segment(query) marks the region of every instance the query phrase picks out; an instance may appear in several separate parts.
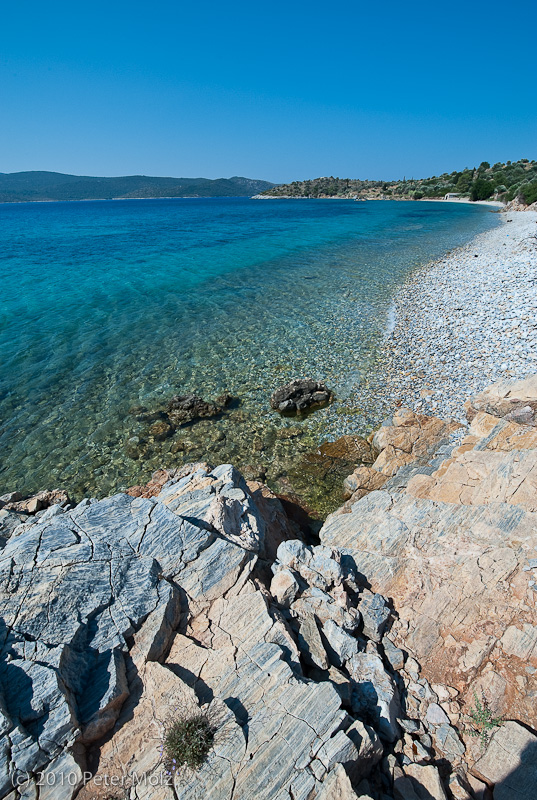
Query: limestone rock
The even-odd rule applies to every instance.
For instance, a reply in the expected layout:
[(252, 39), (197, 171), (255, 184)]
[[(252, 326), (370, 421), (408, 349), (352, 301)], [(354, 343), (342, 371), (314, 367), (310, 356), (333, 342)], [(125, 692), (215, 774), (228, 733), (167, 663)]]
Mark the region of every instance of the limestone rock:
[(307, 663), (322, 670), (327, 670), (330, 666), (326, 651), (323, 644), (316, 620), (313, 614), (308, 614), (300, 619), (299, 626), (298, 640), (299, 648)]

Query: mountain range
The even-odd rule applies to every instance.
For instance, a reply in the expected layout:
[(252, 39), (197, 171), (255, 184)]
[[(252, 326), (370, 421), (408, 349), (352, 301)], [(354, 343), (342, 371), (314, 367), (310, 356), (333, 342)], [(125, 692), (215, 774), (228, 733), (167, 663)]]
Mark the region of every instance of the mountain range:
[(138, 175), (119, 177), (99, 177), (81, 176), (44, 171), (27, 171), (14, 173), (0, 173), (0, 202), (55, 201), (69, 201), (78, 200), (156, 198), (173, 197), (219, 197), (250, 196), (269, 189), (274, 186), (271, 182), (235, 176), (230, 178), (209, 179), (203, 178), (187, 178), (157, 177)]

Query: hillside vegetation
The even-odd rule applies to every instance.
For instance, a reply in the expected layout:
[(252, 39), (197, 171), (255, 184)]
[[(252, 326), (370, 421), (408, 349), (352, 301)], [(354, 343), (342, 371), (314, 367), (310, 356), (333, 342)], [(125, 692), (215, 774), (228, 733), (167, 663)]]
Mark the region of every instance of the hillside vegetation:
[(320, 198), (405, 199), (441, 198), (448, 193), (455, 193), (473, 200), (485, 200), (491, 198), (508, 201), (518, 198), (525, 204), (531, 204), (537, 200), (537, 162), (523, 159), (516, 162), (497, 163), (491, 166), (488, 162), (483, 162), (476, 168), (469, 168), (424, 179), (404, 179), (400, 181), (367, 181), (326, 177), (280, 185), (263, 192), (263, 196), (282, 197)]
[(236, 176), (228, 179), (182, 178), (139, 176), (111, 177), (98, 177), (80, 176), (44, 171), (32, 171), (6, 174), (0, 173), (0, 202), (49, 201), (69, 201), (76, 200), (156, 198), (171, 197), (215, 197), (248, 196), (268, 189), (273, 186), (270, 182), (245, 178)]

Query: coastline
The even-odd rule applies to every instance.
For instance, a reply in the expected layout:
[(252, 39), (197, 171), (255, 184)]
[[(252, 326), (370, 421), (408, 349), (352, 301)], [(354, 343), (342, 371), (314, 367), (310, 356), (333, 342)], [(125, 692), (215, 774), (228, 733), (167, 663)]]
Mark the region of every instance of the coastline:
[(492, 382), (502, 379), (521, 379), (537, 371), (537, 213), (533, 211), (507, 211), (497, 228), (478, 235), (466, 245), (425, 266), (412, 275), (395, 296), (395, 324), (388, 334), (382, 358), (388, 401), (428, 414), (440, 414), (463, 421), (463, 403), (466, 398), (481, 391)]
[(409, 198), (393, 197), (383, 197), (361, 198), (335, 196), (327, 197), (310, 197), (286, 195), (274, 196), (256, 195), (249, 198), (253, 200), (329, 200), (352, 201), (362, 202), (383, 201), (408, 202), (410, 203), (421, 202), (447, 203), (464, 204), (475, 206), (488, 206), (501, 209), (505, 208), (505, 203), (498, 201), (493, 201), (485, 200), (473, 201), (468, 198), (456, 198), (452, 199), (438, 198), (421, 198), (417, 200)]

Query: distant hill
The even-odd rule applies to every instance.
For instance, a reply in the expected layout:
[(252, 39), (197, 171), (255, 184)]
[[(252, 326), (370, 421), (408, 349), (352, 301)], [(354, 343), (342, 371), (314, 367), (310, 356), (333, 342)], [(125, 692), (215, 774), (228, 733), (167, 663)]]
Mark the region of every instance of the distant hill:
[(423, 179), (405, 179), (401, 181), (365, 181), (356, 179), (325, 177), (276, 186), (262, 193), (262, 197), (335, 198), (386, 199), (408, 199), (439, 198), (448, 193), (454, 193), (475, 200), (485, 200), (492, 197), (506, 202), (518, 198), (524, 203), (529, 204), (537, 201), (537, 162), (522, 159), (516, 162), (497, 163), (491, 166), (488, 162), (482, 162), (479, 167), (469, 168)]
[(80, 176), (44, 171), (30, 171), (14, 173), (0, 173), (0, 202), (51, 201), (59, 201), (128, 198), (197, 197), (214, 197), (251, 196), (275, 186), (270, 182), (239, 177), (217, 179), (156, 177), (138, 175), (121, 177), (100, 177)]

